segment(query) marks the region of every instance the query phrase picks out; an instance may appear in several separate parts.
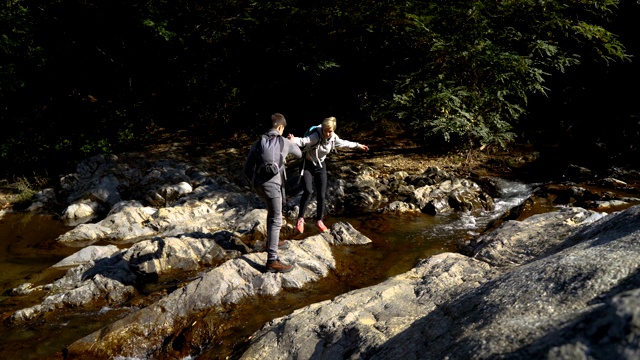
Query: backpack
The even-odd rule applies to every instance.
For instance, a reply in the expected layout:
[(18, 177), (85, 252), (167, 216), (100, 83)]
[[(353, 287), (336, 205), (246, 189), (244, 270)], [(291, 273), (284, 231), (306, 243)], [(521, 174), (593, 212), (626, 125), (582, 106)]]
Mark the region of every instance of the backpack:
[(321, 132), (321, 125), (315, 125), (313, 126), (312, 126), (305, 132), (303, 137), (308, 137), (315, 131)]
[(284, 139), (278, 135), (270, 135), (263, 134), (257, 147), (257, 153), (258, 159), (255, 174), (262, 180), (266, 182), (282, 171), (284, 164), (282, 153), (284, 146)]

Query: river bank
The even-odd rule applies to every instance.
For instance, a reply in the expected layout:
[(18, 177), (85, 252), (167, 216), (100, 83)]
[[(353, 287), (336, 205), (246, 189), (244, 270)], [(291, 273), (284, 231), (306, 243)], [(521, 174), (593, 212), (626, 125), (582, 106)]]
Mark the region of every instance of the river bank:
[[(86, 178), (88, 183), (105, 184), (101, 179), (110, 179), (109, 172), (95, 171), (102, 167), (126, 163), (125, 172), (117, 172), (120, 185), (133, 182), (123, 180), (122, 175), (132, 176), (139, 172), (149, 174), (173, 174), (174, 179), (189, 180), (199, 191), (180, 200), (166, 198), (167, 192), (156, 191), (157, 195), (166, 196), (157, 210), (138, 206), (130, 207), (129, 214), (143, 217), (135, 222), (124, 222), (124, 218), (111, 218), (100, 221), (93, 226), (102, 230), (95, 245), (106, 245), (112, 239), (124, 251), (129, 249), (131, 242), (105, 233), (104, 227), (112, 220), (117, 226), (112, 230), (130, 227), (145, 231), (145, 237), (158, 239), (167, 244), (175, 238), (193, 238), (195, 242), (207, 243), (213, 240), (222, 244), (232, 239), (223, 229), (240, 229), (236, 223), (241, 216), (235, 211), (248, 211), (252, 208), (249, 188), (236, 184), (238, 167), (244, 160), (243, 148), (219, 150), (203, 145), (172, 143), (138, 157), (153, 165), (147, 168), (134, 165), (134, 154), (124, 154), (112, 160), (105, 158), (79, 166), (80, 170), (91, 170), (92, 177), (83, 176), (81, 172), (69, 178)], [(368, 286), (409, 270), (420, 260), (441, 252), (449, 252), (459, 249), (461, 239), (471, 240), (486, 230), (486, 225), (471, 229), (461, 226), (458, 233), (449, 234), (446, 239), (435, 240), (433, 249), (416, 246), (416, 242), (422, 245), (431, 238), (426, 230), (431, 225), (421, 222), (411, 222), (411, 215), (407, 218), (396, 218), (390, 213), (380, 215), (378, 220), (366, 218), (360, 220), (355, 217), (341, 218), (333, 216), (330, 225), (336, 224), (342, 220), (351, 221), (362, 234), (374, 240), (372, 244), (362, 247), (336, 247), (333, 251), (337, 269), (324, 274), (325, 280), (312, 282), (305, 286), (313, 288), (318, 284), (316, 296), (301, 290), (280, 292), (274, 299), (291, 298), (278, 305), (278, 301), (266, 303), (279, 310), (274, 312), (263, 309), (275, 317), (285, 315), (306, 304), (300, 301), (300, 296), (309, 297), (309, 301), (321, 301), (336, 294), (325, 291), (330, 288), (342, 292)], [(420, 175), (427, 169), (431, 169), (429, 173), (444, 180), (462, 176), (477, 180), (507, 169), (524, 169), (534, 163), (541, 155), (534, 153), (517, 156), (514, 152), (481, 163), (479, 155), (452, 155), (446, 158), (429, 156), (421, 152), (419, 148), (385, 146), (368, 154), (340, 152), (329, 163), (336, 177), (351, 176), (346, 183), (360, 186), (346, 191), (358, 194), (372, 194), (371, 189), (394, 188), (390, 185), (398, 172), (407, 172), (402, 177), (418, 183), (429, 179)], [(600, 206), (599, 201), (608, 204), (604, 211), (616, 211), (615, 203), (606, 201), (606, 188), (596, 189), (596, 185), (608, 185), (610, 189), (633, 192), (634, 187), (624, 182), (620, 183), (612, 182), (611, 177), (594, 175), (586, 168), (574, 166), (564, 168), (565, 174), (563, 184), (550, 183), (540, 188), (534, 208), (520, 209), (512, 217), (525, 218), (542, 211), (542, 207), (569, 206), (579, 203), (592, 206)], [(153, 286), (138, 288), (139, 294), (125, 301), (126, 307), (113, 303), (102, 309), (116, 308), (103, 313), (100, 307), (72, 310), (82, 317), (91, 316), (94, 320), (105, 316), (105, 325), (115, 318), (131, 315), (139, 308), (149, 306), (162, 297), (183, 287), (198, 276), (189, 271), (176, 278), (164, 278)], [(210, 349), (211, 341), (226, 341), (218, 336), (201, 338), (197, 341), (190, 341), (190, 346), (206, 346), (195, 350), (205, 359), (234, 353), (233, 349), (251, 337), (240, 330), (252, 333), (249, 328), (256, 330), (256, 325), (244, 326), (238, 309), (249, 309), (256, 304), (248, 299), (247, 308), (240, 304), (237, 308), (223, 307), (223, 311), (208, 311), (211, 324), (221, 324), (221, 314), (232, 315), (238, 322), (223, 322), (219, 332), (226, 333), (234, 329), (244, 334), (243, 338), (231, 344), (223, 351), (219, 348)], [(381, 269), (376, 260), (358, 264), (353, 259), (380, 259), (398, 250), (391, 250), (393, 246), (409, 248), (417, 252), (407, 254), (410, 258), (403, 260), (395, 259), (386, 263), (389, 267)], [(579, 183), (571, 183), (579, 176), (589, 180), (593, 189), (581, 192), (572, 190)], [(174, 264), (176, 256), (167, 257), (153, 248), (154, 258), (167, 262), (164, 266)], [(90, 267), (85, 270), (95, 274), (109, 275), (112, 279), (122, 279), (109, 272), (101, 272)], [(211, 215), (193, 217), (192, 209), (201, 208)], [(252, 234), (246, 243), (252, 246), (259, 245), (259, 238)], [(124, 292), (134, 294), (135, 289), (109, 283)], [(290, 233), (295, 241), (306, 241), (307, 236), (300, 236)], [(26, 323), (30, 327), (37, 327), (40, 317)], [(432, 170), (438, 166), (454, 175), (448, 175)], [(111, 192), (124, 194), (122, 186), (114, 186)], [(117, 300), (121, 293), (103, 293)], [(194, 169), (206, 169), (207, 176), (203, 177)], [(93, 227), (84, 227), (84, 237), (91, 233)], [(175, 348), (181, 340), (172, 337), (170, 341)], [(66, 238), (77, 237), (72, 230), (64, 234)], [(361, 205), (373, 208), (383, 204), (366, 203)], [(92, 189), (76, 183), (73, 189)], [(345, 193), (344, 188), (336, 187), (334, 193)], [(126, 205), (119, 205), (120, 213), (125, 214)], [(149, 259), (144, 251), (140, 252), (141, 258)], [(145, 215), (144, 211), (154, 211), (155, 215)], [(413, 227), (416, 232), (409, 234), (406, 230)], [(12, 313), (5, 313), (3, 318), (13, 317)], [(158, 189), (167, 184), (160, 180)], [(338, 203), (351, 202), (348, 197)], [(207, 327), (196, 331), (213, 331)], [(84, 286), (82, 282), (77, 282), (74, 287)], [(129, 264), (133, 263), (135, 257), (129, 257)], [(188, 348), (181, 348), (181, 353), (188, 352)], [(380, 252), (368, 252), (377, 247)], [(633, 197), (625, 194), (617, 198)], [(373, 200), (377, 196), (368, 196)], [(258, 214), (254, 219), (262, 218)], [(32, 297), (39, 292), (32, 292)], [(415, 233), (426, 233), (420, 236)]]

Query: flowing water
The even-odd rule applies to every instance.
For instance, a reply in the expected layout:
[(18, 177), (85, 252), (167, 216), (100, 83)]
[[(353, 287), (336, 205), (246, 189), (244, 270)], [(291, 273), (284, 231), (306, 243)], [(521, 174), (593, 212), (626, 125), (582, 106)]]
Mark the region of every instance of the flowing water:
[[(417, 215), (374, 214), (352, 218), (327, 218), (327, 225), (345, 220), (373, 241), (369, 245), (333, 247), (337, 268), (326, 278), (295, 291), (285, 291), (273, 298), (248, 299), (242, 303), (208, 316), (223, 319), (226, 325), (220, 332), (219, 338), (198, 359), (215, 359), (234, 358), (241, 352), (250, 335), (271, 319), (282, 316), (307, 305), (332, 298), (348, 291), (377, 284), (392, 276), (408, 271), (422, 259), (447, 251), (456, 251), (460, 242), (477, 236), (493, 221), (509, 209), (522, 203), (531, 193), (531, 186), (498, 179), (502, 190), (501, 198), (495, 199), (496, 210), (478, 215), (454, 214), (433, 216)], [(70, 229), (51, 217), (18, 213), (5, 213), (0, 220), (0, 313), (5, 321), (15, 310), (36, 304), (39, 299), (28, 299), (18, 304), (10, 294), (12, 289), (27, 281), (36, 284), (49, 283), (62, 274), (46, 269), (60, 260), (78, 250), (57, 245), (54, 238)], [(0, 352), (7, 358), (34, 359), (62, 359), (62, 348), (133, 311), (129, 308), (116, 309), (93, 309), (53, 315), (22, 326), (10, 326), (4, 321), (0, 326)]]

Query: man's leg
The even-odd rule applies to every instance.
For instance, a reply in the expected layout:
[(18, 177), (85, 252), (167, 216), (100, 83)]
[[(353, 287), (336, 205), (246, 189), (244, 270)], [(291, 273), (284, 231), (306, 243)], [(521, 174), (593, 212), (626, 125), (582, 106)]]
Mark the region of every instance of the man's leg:
[(263, 186), (263, 194), (261, 196), (265, 202), (268, 211), (267, 218), (267, 259), (266, 270), (269, 272), (280, 272), (282, 273), (291, 271), (294, 267), (291, 265), (286, 265), (280, 262), (278, 258), (278, 246), (280, 231), (282, 224), (282, 194), (280, 184), (266, 183)]
[(280, 185), (271, 183), (264, 183), (263, 188), (264, 193), (261, 196), (267, 208), (267, 220), (266, 224), (267, 230), (267, 261), (278, 260), (278, 252), (277, 254), (280, 230), (282, 226), (282, 194)]

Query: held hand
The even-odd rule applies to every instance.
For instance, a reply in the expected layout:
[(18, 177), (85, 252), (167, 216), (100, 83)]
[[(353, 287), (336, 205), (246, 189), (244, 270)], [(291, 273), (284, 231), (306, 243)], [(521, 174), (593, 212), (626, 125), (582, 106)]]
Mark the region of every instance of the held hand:
[(292, 141), (293, 141), (295, 137), (294, 136), (293, 134), (289, 134), (288, 137), (289, 140)]
[(360, 148), (360, 149), (364, 151), (368, 151), (369, 149), (370, 148), (366, 145), (362, 145), (361, 143)]

